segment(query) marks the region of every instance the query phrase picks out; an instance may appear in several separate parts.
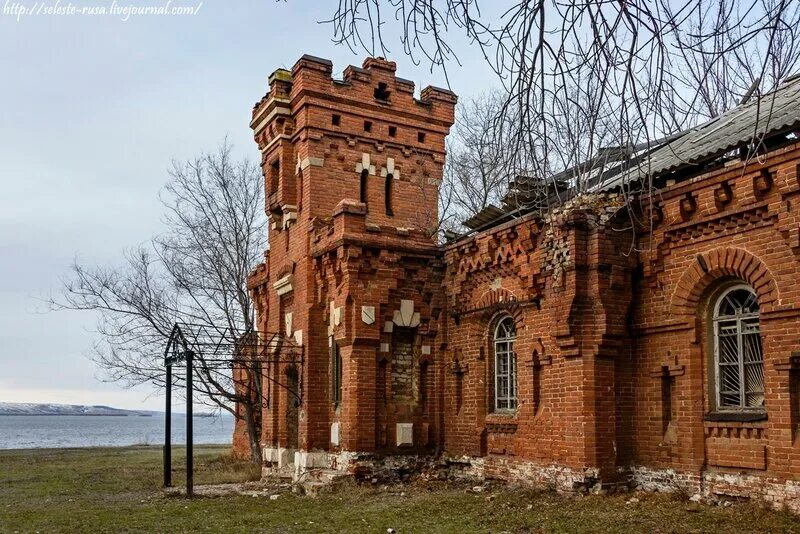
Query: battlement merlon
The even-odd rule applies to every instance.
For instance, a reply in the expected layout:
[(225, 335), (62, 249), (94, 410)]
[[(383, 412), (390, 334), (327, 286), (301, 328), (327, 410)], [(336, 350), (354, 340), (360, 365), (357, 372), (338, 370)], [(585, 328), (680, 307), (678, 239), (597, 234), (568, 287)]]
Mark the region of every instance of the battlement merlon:
[[(254, 107), (250, 125), (256, 138), (276, 115), (295, 113), (302, 105), (300, 99), (306, 97), (310, 104), (325, 107), (332, 111), (341, 110), (344, 114), (369, 116), (373, 114), (380, 119), (386, 117), (401, 119), (403, 124), (432, 134), (432, 139), (419, 138), (420, 149), (444, 152), (444, 138), (454, 120), (454, 108), (458, 98), (452, 91), (432, 86), (423, 88), (418, 99), (414, 98), (414, 85), (412, 81), (395, 76), (396, 64), (382, 58), (366, 57), (362, 67), (348, 66), (344, 71), (343, 80), (337, 80), (332, 77), (333, 65), (331, 61), (305, 54), (295, 63), (290, 72), (284, 69), (278, 69), (269, 76), (270, 91)], [(304, 126), (302, 118), (297, 118), (296, 133)]]
[(257, 265), (247, 276), (247, 288), (251, 291), (265, 285), (269, 282), (269, 258), (265, 254), (265, 261)]

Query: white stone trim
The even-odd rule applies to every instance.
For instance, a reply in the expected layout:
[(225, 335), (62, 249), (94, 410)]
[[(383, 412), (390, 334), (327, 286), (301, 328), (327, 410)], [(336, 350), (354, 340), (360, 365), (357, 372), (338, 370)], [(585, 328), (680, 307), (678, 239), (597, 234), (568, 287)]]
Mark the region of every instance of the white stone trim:
[(417, 327), (420, 323), (420, 313), (414, 311), (414, 304), (413, 300), (401, 300), (400, 310), (395, 310), (393, 316), (393, 323), (398, 326), (405, 327)]
[(413, 446), (413, 423), (396, 423), (396, 446)]
[(276, 281), (273, 286), (278, 296), (281, 296), (290, 292), (293, 291), (293, 274), (288, 274)]
[(324, 165), (324, 158), (311, 157), (307, 157), (299, 160), (296, 166), (296, 173), (302, 170), (304, 170), (310, 166), (323, 167)]
[(285, 334), (286, 332), (287, 337), (291, 337), (293, 330), (293, 312), (286, 312), (284, 315)]
[(368, 325), (372, 325), (375, 321), (375, 306), (362, 306), (361, 310), (362, 312), (361, 316), (364, 323)]
[(291, 116), (291, 108), (284, 106), (276, 106), (255, 128), (252, 121), (250, 125), (254, 132), (254, 135), (258, 135), (266, 126), (269, 122), (279, 115), (286, 116)]

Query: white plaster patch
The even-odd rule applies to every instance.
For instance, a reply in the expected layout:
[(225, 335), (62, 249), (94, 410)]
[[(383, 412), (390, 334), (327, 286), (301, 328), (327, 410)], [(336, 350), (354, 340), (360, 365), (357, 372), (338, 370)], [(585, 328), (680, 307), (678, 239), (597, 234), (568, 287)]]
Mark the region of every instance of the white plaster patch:
[(394, 332), (393, 331), (394, 322), (390, 321), (386, 321), (384, 325), (383, 332), (388, 333)]
[(335, 326), (339, 326), (341, 322), (341, 307), (335, 307), (333, 311), (333, 321)]
[(362, 306), (362, 321), (368, 325), (372, 325), (375, 321), (375, 306)]
[(397, 446), (408, 446), (413, 445), (413, 423), (396, 423), (396, 441)]
[(294, 332), (294, 337), (295, 341), (298, 346), (302, 346), (303, 344), (303, 332), (302, 330), (298, 330)]
[(370, 166), (370, 154), (368, 153), (362, 153), (362, 157), (361, 161), (362, 169), (365, 168), (369, 168)]
[(293, 331), (292, 327), (293, 325), (293, 312), (288, 312), (284, 314), (285, 330), (286, 336), (291, 336)]
[(340, 422), (335, 422), (331, 424), (330, 435), (330, 441), (333, 446), (338, 446), (340, 443)]
[(490, 289), (493, 290), (499, 290), (502, 286), (502, 277), (498, 277), (494, 279), (490, 285)]
[(278, 468), (282, 468), (290, 466), (291, 462), (294, 458), (294, 449), (278, 448), (277, 459)]
[(431, 353), (431, 347), (428, 345), (422, 345), (421, 347), (421, 351), (422, 355), (430, 355)]
[(381, 343), (380, 346), (380, 352), (384, 353), (388, 353), (389, 351), (389, 343)]
[(408, 326), (412, 319), (414, 311), (414, 304), (413, 300), (401, 300), (400, 312), (402, 317), (403, 326)]

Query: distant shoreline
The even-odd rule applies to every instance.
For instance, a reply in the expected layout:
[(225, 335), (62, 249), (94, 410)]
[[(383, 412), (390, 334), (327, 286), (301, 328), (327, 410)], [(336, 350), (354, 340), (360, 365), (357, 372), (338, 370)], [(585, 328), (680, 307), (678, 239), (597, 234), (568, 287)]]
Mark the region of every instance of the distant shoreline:
[[(4, 416), (23, 417), (35, 417), (40, 416), (45, 417), (49, 416), (64, 417), (158, 417), (164, 416), (164, 413), (148, 414), (104, 414), (82, 413), (0, 413), (0, 417)], [(227, 414), (193, 414), (193, 418), (206, 418), (229, 417), (234, 417)], [(172, 416), (185, 417), (185, 413), (173, 413)]]
[[(154, 417), (154, 414), (99, 414), (83, 413), (85, 414), (77, 413), (0, 413), (0, 416), (19, 416), (23, 417), (30, 416), (67, 416), (90, 417)], [(199, 415), (198, 415), (194, 417), (204, 417)]]

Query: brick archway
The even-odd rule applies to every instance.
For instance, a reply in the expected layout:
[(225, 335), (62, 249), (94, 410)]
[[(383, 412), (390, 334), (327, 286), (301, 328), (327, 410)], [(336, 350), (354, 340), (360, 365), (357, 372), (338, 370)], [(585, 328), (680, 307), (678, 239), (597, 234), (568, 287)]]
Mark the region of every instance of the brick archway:
[(520, 301), (512, 291), (502, 287), (499, 288), (490, 289), (482, 294), (472, 309), (479, 310), (480, 323), (486, 338), (490, 337), (490, 333), (497, 318), (504, 315), (510, 315), (518, 325), (522, 321), (523, 311), (520, 305)]
[(767, 267), (760, 259), (743, 249), (728, 247), (721, 247), (697, 255), (691, 265), (683, 273), (672, 295), (670, 306), (670, 313), (676, 317), (684, 317), (696, 314), (697, 308), (708, 287), (718, 280), (725, 277), (734, 277), (743, 280), (753, 288), (758, 296), (760, 308), (765, 311), (770, 309), (778, 299), (778, 290), (772, 274)]

